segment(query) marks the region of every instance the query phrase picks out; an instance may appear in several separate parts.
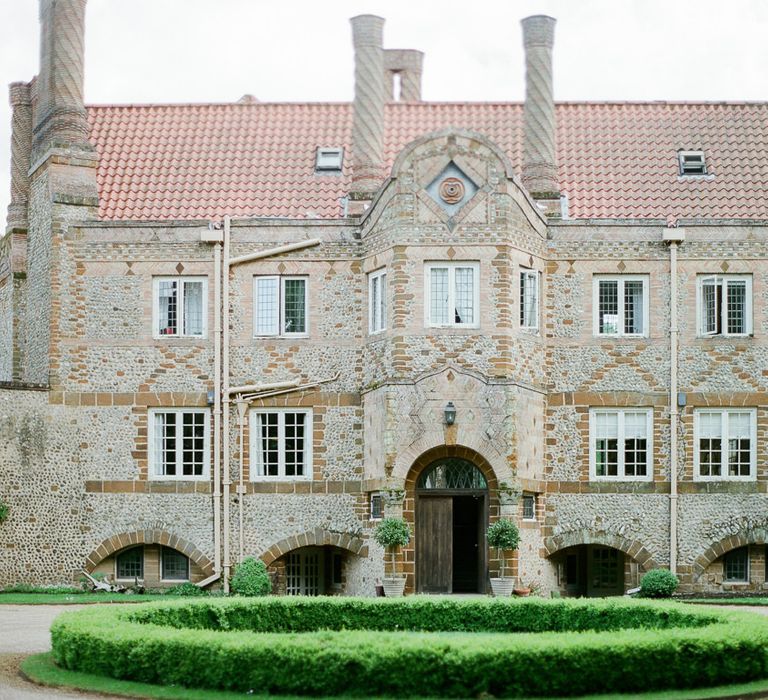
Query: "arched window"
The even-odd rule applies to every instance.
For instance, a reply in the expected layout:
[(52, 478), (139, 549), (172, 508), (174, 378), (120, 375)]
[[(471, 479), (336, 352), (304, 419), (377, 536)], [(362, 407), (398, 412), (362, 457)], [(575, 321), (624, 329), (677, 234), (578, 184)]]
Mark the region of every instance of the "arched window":
[(425, 469), (419, 477), (416, 488), (428, 490), (435, 489), (458, 490), (487, 490), (487, 482), (481, 471), (472, 463), (466, 460), (458, 458), (444, 458), (434, 462)]

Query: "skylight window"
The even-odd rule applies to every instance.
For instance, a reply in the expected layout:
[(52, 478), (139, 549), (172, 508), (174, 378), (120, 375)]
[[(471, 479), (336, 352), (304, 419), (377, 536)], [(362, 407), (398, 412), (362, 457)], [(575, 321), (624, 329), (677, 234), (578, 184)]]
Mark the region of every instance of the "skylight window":
[(328, 148), (318, 147), (316, 153), (316, 159), (315, 170), (319, 172), (341, 172), (343, 161), (343, 148)]
[(678, 151), (680, 174), (681, 176), (694, 175), (707, 175), (705, 156), (703, 151)]

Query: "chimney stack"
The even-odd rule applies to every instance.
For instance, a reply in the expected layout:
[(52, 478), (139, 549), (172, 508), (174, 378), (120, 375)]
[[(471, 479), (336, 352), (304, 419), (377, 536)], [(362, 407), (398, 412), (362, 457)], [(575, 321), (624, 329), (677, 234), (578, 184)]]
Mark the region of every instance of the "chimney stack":
[(35, 109), (34, 144), (35, 153), (40, 154), (53, 144), (70, 145), (87, 145), (88, 127), (83, 95), (84, 71), (84, 37), (86, 0), (40, 0), (41, 43), (40, 72), (37, 81), (38, 100)]
[(360, 15), (351, 19), (355, 60), (355, 73), (352, 140), (352, 178), (349, 213), (355, 215), (364, 212), (364, 202), (370, 200), (382, 181), (383, 159), (384, 112), (386, 96), (383, 41), (384, 19), (374, 15)]
[[(388, 99), (406, 102), (416, 102), (421, 101), (421, 83), (424, 53), (420, 51), (411, 49), (387, 49), (384, 53), (384, 60)], [(394, 74), (400, 74), (400, 96), (394, 96)]]
[(11, 197), (7, 217), (7, 230), (26, 230), (28, 226), (28, 205), (30, 189), (29, 171), (31, 166), (32, 136), (32, 125), (33, 121), (31, 89), (31, 84), (20, 82), (10, 84), (10, 104), (12, 108), (11, 167)]
[(559, 186), (557, 176), (555, 131), (556, 123), (553, 87), (552, 54), (556, 19), (538, 14), (521, 20), (526, 58), (526, 93), (524, 107), (524, 159), (522, 175), (523, 184), (534, 199), (549, 200), (553, 209), (556, 200), (559, 212)]

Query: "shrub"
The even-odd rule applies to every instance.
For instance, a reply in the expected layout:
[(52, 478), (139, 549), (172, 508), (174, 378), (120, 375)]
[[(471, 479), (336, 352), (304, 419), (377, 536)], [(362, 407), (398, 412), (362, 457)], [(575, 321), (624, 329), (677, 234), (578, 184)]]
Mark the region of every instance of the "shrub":
[(81, 594), (85, 592), (82, 588), (73, 586), (61, 585), (41, 586), (37, 586), (29, 584), (16, 584), (3, 588), (2, 593), (23, 593), (46, 594)]
[(184, 582), (167, 589), (164, 593), (167, 595), (173, 595), (185, 597), (195, 597), (207, 595), (207, 592), (190, 582)]
[(4, 501), (0, 500), (0, 525), (6, 520), (8, 516), (10, 511), (10, 507)]
[[(274, 694), (385, 696), (406, 697), (551, 696), (677, 689), (748, 681), (768, 674), (768, 620), (749, 614), (689, 609), (677, 604), (649, 601), (378, 599), (313, 599), (269, 598), (161, 602), (142, 606), (88, 609), (59, 616), (52, 626), (53, 655), (59, 665), (72, 670), (169, 685), (175, 684)], [(582, 632), (581, 634), (462, 634), (466, 631)], [(452, 631), (447, 635), (426, 634), (420, 631)], [(296, 632), (304, 634), (276, 634), (274, 630)]]
[(487, 537), (488, 545), (499, 549), (499, 556), (501, 563), (501, 577), (504, 578), (505, 570), (505, 559), (503, 555), (503, 550), (515, 550), (519, 545), (519, 531), (517, 525), (512, 521), (508, 519), (499, 519), (487, 529)]
[(670, 571), (666, 569), (654, 569), (645, 574), (641, 580), (639, 597), (650, 598), (670, 598), (679, 585), (677, 577)]
[(374, 531), (373, 535), (374, 539), (378, 544), (391, 552), (391, 572), (394, 577), (395, 571), (395, 552), (399, 547), (407, 545), (410, 540), (410, 530), (408, 524), (401, 518), (389, 517), (383, 519), (378, 525)]
[(235, 572), (231, 580), (231, 589), (233, 593), (245, 596), (263, 596), (268, 595), (271, 591), (271, 581), (264, 562), (253, 557), (248, 557), (235, 567)]

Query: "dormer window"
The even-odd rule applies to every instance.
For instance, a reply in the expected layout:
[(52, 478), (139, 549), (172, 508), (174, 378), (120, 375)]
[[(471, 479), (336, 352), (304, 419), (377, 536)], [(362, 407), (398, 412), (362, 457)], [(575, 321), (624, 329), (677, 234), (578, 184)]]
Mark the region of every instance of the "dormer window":
[(680, 176), (697, 175), (707, 175), (706, 165), (704, 151), (679, 151), (678, 153), (680, 172)]
[(318, 147), (316, 153), (316, 159), (315, 168), (316, 172), (336, 172), (340, 173), (342, 169), (343, 159), (343, 148), (330, 148)]

